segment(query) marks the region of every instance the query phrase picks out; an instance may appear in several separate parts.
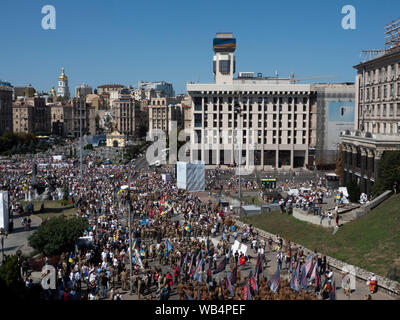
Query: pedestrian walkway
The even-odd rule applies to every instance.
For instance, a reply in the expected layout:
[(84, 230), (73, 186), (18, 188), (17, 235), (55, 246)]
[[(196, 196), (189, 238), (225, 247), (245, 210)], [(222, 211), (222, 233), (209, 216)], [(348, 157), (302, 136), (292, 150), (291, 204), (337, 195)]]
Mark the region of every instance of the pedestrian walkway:
[[(322, 224), (321, 221), (321, 217), (317, 215), (309, 214), (303, 212), (302, 210), (294, 208), (293, 211), (293, 217), (297, 218), (297, 219), (317, 225), (327, 228), (331, 228), (335, 227), (336, 223), (334, 217), (331, 221), (331, 223), (329, 226), (328, 218), (326, 217), (322, 220)], [(350, 221), (341, 220), (338, 222), (342, 225)]]
[(35, 250), (29, 246), (28, 241), (29, 236), (36, 230), (41, 223), (41, 219), (33, 215), (30, 216), (31, 220), (31, 226), (30, 231), (26, 231), (23, 226), (21, 222), (21, 215), (14, 215), (13, 219), (14, 225), (13, 232), (8, 234), (8, 237), (4, 241), (4, 255), (12, 255), (16, 254), (17, 250), (21, 250), (23, 256), (28, 256)]

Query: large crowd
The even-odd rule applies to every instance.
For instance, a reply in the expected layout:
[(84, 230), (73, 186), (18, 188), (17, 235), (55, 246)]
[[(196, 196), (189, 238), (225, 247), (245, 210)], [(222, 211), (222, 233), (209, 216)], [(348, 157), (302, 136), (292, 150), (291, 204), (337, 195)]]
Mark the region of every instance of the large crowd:
[[(90, 226), (72, 252), (65, 252), (56, 257), (46, 257), (45, 263), (55, 266), (57, 277), (56, 290), (42, 290), (43, 299), (73, 300), (125, 299), (130, 290), (140, 299), (166, 300), (171, 298), (197, 300), (287, 299), (329, 299), (335, 294), (331, 271), (327, 269), (325, 258), (312, 253), (308, 255), (299, 247), (280, 238), (262, 239), (251, 226), (238, 227), (229, 210), (223, 210), (211, 200), (203, 202), (198, 196), (176, 188), (173, 181), (164, 182), (160, 174), (149, 170), (136, 170), (132, 165), (85, 166), (84, 176), (80, 177), (79, 166), (74, 166), (73, 161), (65, 160), (62, 166), (50, 166), (37, 170), (36, 181), (50, 187), (52, 196), (56, 197), (56, 189), (62, 189), (77, 209), (76, 215), (87, 219)], [(27, 188), (33, 178), (33, 161), (16, 162), (0, 171), (3, 188), (10, 192), (11, 205), (16, 215), (21, 209), (20, 201), (26, 196)], [(29, 262), (27, 258), (22, 264), (22, 272), (28, 287), (33, 285), (29, 273)], [(271, 270), (266, 257), (267, 251), (276, 253), (277, 270)], [(232, 251), (232, 243), (236, 240), (251, 247), (246, 252)], [(129, 237), (128, 213), (132, 214), (131, 237)], [(257, 188), (256, 182), (245, 181), (245, 187)], [(280, 271), (287, 269), (288, 279), (280, 278)], [(233, 186), (235, 177), (225, 183), (222, 187)], [(274, 275), (269, 278), (267, 270), (274, 271)], [(208, 178), (215, 176), (215, 172), (210, 172)], [(86, 163), (93, 159), (87, 158)]]

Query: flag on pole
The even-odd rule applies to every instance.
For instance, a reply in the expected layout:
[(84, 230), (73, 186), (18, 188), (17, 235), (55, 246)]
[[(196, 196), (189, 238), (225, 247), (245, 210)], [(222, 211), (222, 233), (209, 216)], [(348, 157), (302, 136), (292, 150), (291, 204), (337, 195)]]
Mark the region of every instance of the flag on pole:
[(213, 274), (216, 274), (225, 270), (226, 264), (226, 259), (224, 258), (217, 267), (214, 271)]
[(139, 246), (138, 240), (137, 237), (132, 248), (133, 249), (137, 249)]
[(256, 295), (258, 292), (258, 286), (253, 274), (251, 270), (249, 276), (248, 281), (249, 287)]
[(290, 287), (297, 292), (299, 292), (299, 274), (300, 264), (298, 259), (297, 264), (297, 265), (291, 277), (290, 283)]
[(269, 282), (270, 289), (271, 289), (275, 294), (278, 289), (280, 285), (280, 272), (278, 267), (277, 270)]
[(234, 293), (231, 281), (229, 277), (228, 276), (228, 272), (226, 272), (226, 286), (231, 296), (234, 297)]
[(307, 279), (307, 274), (304, 264), (301, 268), (300, 277), (300, 285), (303, 290), (307, 290), (308, 286)]
[(184, 290), (185, 294), (187, 298), (187, 300), (194, 300), (194, 298), (190, 295), (189, 295), (187, 291)]
[(168, 258), (168, 252), (172, 250), (173, 250), (173, 247), (167, 238), (166, 242), (166, 246), (165, 257)]
[(305, 269), (305, 272), (307, 276), (310, 271), (312, 267), (313, 259), (314, 255), (309, 255), (311, 256), (308, 256), (306, 260), (304, 265)]
[(246, 283), (245, 287), (244, 285), (243, 294), (243, 300), (252, 300), (252, 298), (251, 294), (250, 289), (247, 282)]
[(317, 260), (314, 264), (314, 265), (309, 278), (309, 281), (311, 281), (315, 279), (316, 279), (317, 273), (318, 273), (317, 270), (318, 264)]

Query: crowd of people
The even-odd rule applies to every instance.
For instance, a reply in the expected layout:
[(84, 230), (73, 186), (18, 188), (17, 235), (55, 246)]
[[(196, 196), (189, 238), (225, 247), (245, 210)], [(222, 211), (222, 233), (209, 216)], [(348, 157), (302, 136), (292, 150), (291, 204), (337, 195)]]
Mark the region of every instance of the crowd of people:
[[(279, 237), (275, 239), (262, 239), (251, 226), (238, 227), (229, 210), (223, 210), (213, 201), (202, 201), (199, 196), (177, 189), (173, 181), (164, 182), (159, 174), (150, 170), (137, 170), (131, 165), (85, 166), (85, 174), (80, 177), (79, 166), (70, 165), (73, 160), (66, 160), (64, 166), (48, 167), (37, 172), (41, 182), (54, 188), (62, 188), (76, 208), (76, 215), (87, 219), (89, 226), (82, 239), (71, 252), (63, 252), (60, 256), (46, 258), (45, 264), (52, 264), (56, 270), (56, 290), (42, 290), (43, 299), (75, 300), (126, 299), (131, 291), (138, 299), (167, 300), (172, 297), (183, 300), (306, 299), (332, 298), (334, 287), (332, 280), (332, 271), (327, 269), (326, 257), (319, 257), (311, 253), (307, 256), (302, 248)], [(12, 206), (16, 211), (21, 210), (20, 200), (24, 198), (26, 192), (23, 188), (32, 178), (33, 163), (27, 160), (0, 171), (4, 188), (10, 192)], [(246, 252), (232, 251), (232, 244), (235, 240), (251, 247)], [(266, 252), (275, 252), (277, 256), (276, 271), (268, 263)], [(24, 262), (23, 273), (27, 286), (32, 286), (32, 280), (27, 271), (29, 262)], [(323, 195), (317, 193), (306, 199), (310, 202), (318, 202)], [(257, 189), (257, 182), (245, 181), (245, 187)], [(286, 202), (297, 203), (299, 198), (288, 198)], [(287, 269), (287, 275), (281, 279), (280, 271)], [(235, 179), (227, 181), (227, 187), (234, 185)], [(209, 177), (219, 174), (218, 170), (210, 173)], [(129, 220), (131, 215), (131, 236), (129, 232)]]

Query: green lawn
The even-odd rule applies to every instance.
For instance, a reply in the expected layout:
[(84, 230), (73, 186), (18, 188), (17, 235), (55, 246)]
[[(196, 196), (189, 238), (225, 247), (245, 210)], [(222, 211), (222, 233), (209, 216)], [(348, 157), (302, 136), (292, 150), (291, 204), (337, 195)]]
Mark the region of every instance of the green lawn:
[(279, 234), (286, 239), (291, 240), (304, 246), (312, 250), (317, 248), (317, 251), (338, 259), (384, 276), (388, 276), (388, 272), (396, 268), (400, 274), (400, 195), (393, 196), (374, 210), (359, 219), (341, 226), (338, 232), (332, 236), (332, 228), (328, 229), (322, 227), (298, 220), (292, 216), (275, 212), (268, 213), (261, 215), (243, 218), (241, 220), (273, 234)]
[[(42, 219), (50, 218), (56, 216), (62, 215), (69, 216), (73, 216), (77, 211), (72, 204), (69, 204), (65, 206), (61, 205), (62, 201), (58, 200), (54, 201), (53, 201), (48, 200), (44, 201), (44, 212), (40, 214), (41, 201), (32, 201), (32, 202), (34, 206), (35, 215), (39, 216)], [(24, 202), (22, 202), (23, 207), (24, 206)]]

